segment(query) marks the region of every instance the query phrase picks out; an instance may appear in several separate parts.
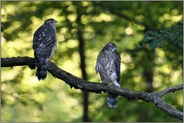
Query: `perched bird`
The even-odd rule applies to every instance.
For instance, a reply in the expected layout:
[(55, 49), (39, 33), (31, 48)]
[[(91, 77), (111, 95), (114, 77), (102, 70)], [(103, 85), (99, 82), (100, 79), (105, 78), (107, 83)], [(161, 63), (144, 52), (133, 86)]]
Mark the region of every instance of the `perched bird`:
[(50, 58), (54, 53), (55, 48), (56, 44), (56, 23), (57, 21), (51, 18), (46, 20), (45, 20), (44, 24), (37, 29), (34, 34), (33, 39), (33, 47), (32, 47), (34, 50), (35, 66), (37, 66), (36, 76), (38, 77), (38, 80), (44, 80), (46, 78), (47, 74), (47, 65)]
[[(99, 54), (97, 58), (96, 67), (96, 73), (99, 73), (102, 81), (102, 83), (104, 83), (108, 85), (110, 85), (121, 86), (119, 85), (120, 79), (120, 60), (121, 60), (120, 56), (118, 52), (116, 52), (117, 46), (113, 43), (109, 42), (111, 43), (106, 44), (103, 48)], [(107, 98), (107, 103), (109, 107), (111, 107), (115, 108), (118, 104), (117, 95), (112, 94), (108, 93)]]

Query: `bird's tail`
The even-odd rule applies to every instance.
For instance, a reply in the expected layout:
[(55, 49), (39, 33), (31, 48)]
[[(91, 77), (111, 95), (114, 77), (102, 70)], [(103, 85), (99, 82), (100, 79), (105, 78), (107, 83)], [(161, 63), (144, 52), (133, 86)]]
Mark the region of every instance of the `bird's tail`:
[(107, 99), (107, 103), (109, 107), (113, 108), (117, 107), (118, 103), (117, 95), (109, 94), (108, 92)]
[(36, 75), (39, 81), (42, 80), (44, 80), (46, 78), (47, 74), (47, 66), (46, 62), (43, 63), (42, 61), (42, 64), (37, 66), (38, 67), (36, 73)]

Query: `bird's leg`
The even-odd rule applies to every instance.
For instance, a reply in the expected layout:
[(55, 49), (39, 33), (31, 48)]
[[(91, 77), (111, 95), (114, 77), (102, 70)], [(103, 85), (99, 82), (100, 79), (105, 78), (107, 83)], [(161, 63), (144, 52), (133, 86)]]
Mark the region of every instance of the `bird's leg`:
[(107, 83), (105, 83), (109, 86), (119, 86), (120, 87), (119, 83), (116, 81), (112, 81)]
[(106, 86), (110, 86), (114, 84), (110, 81), (108, 82), (103, 82)]
[(113, 84), (114, 83), (110, 82), (109, 81), (108, 86), (112, 86)]
[(113, 83), (115, 86), (119, 86), (120, 87), (119, 83), (117, 81), (113, 81)]
[(108, 83), (106, 83), (102, 82), (103, 85), (108, 86)]

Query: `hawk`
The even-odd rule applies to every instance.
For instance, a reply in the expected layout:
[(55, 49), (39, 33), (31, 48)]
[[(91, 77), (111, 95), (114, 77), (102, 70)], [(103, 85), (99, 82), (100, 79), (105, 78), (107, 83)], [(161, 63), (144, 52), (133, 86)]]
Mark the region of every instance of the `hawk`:
[[(102, 81), (102, 83), (104, 83), (108, 85), (110, 85), (121, 86), (119, 85), (120, 79), (120, 60), (121, 60), (120, 56), (118, 52), (116, 52), (117, 46), (113, 43), (109, 42), (111, 43), (106, 44), (103, 48), (99, 54), (97, 58), (96, 67), (96, 73), (99, 73)], [(112, 94), (108, 93), (107, 98), (107, 103), (109, 107), (111, 107), (115, 108), (118, 104), (117, 95)]]
[(33, 39), (33, 47), (32, 47), (34, 50), (35, 66), (37, 66), (36, 76), (38, 77), (38, 80), (44, 80), (46, 78), (47, 74), (47, 65), (50, 58), (54, 53), (54, 51), (56, 44), (56, 23), (57, 21), (51, 18), (46, 20), (45, 20), (44, 24), (37, 29), (34, 34)]

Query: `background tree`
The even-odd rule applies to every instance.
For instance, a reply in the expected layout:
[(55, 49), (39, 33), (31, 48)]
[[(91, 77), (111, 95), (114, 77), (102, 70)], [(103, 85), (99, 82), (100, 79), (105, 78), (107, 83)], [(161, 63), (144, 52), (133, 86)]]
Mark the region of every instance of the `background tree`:
[[(164, 47), (153, 50), (140, 46), (139, 43), (150, 30), (167, 29), (173, 26), (182, 19), (183, 15), (182, 6), (182, 2), (100, 2), (96, 1), (92, 2), (18, 2), (9, 2), (3, 1), (1, 10), (2, 16), (2, 35), (1, 39), (2, 51), (2, 57), (28, 56), (33, 58), (32, 41), (33, 33), (46, 19), (52, 17), (57, 20), (57, 35), (58, 45), (52, 60), (59, 67), (76, 76), (92, 81), (100, 81), (100, 77), (96, 76), (95, 69), (96, 58), (101, 49), (107, 42), (112, 41), (118, 46), (118, 51), (121, 55), (121, 86), (131, 90), (152, 92), (153, 91), (159, 91), (172, 86), (182, 83), (182, 64), (183, 60), (182, 49), (174, 45), (164, 45)], [(45, 81), (38, 81), (35, 76), (35, 72), (24, 66), (25, 67), (2, 68), (2, 83), (1, 87), (2, 97), (2, 121), (53, 121), (51, 122), (61, 121), (67, 122), (68, 121), (102, 121), (106, 122), (115, 121), (180, 121), (169, 116), (160, 110), (156, 108), (153, 104), (140, 101), (129, 101), (125, 99), (120, 99), (118, 107), (114, 109), (109, 108), (106, 103), (106, 94), (103, 93), (99, 95), (92, 93), (83, 97), (80, 90), (71, 89), (68, 85), (55, 78), (49, 74)], [(164, 100), (177, 109), (182, 111), (183, 103), (182, 91), (177, 92), (164, 96)], [(82, 102), (85, 98), (85, 103)]]

